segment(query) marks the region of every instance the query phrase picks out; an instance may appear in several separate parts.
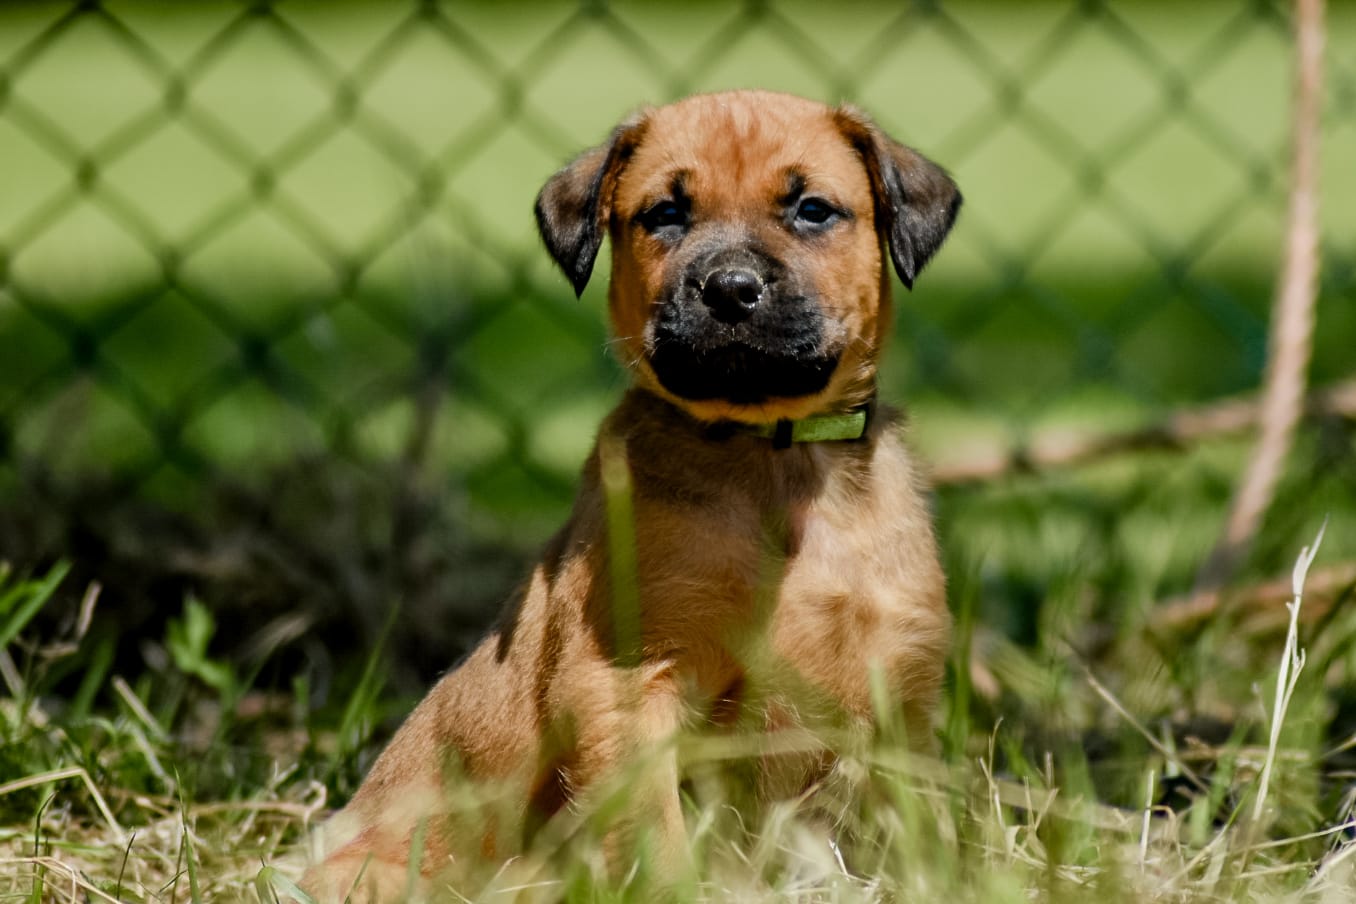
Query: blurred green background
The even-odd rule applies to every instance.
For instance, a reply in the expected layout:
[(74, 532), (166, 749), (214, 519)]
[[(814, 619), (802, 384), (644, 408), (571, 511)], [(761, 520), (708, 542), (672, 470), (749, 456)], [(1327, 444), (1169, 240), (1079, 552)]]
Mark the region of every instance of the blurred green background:
[[(911, 407), (915, 442), (929, 461), (953, 465), (1017, 444), (1054, 425), (1094, 433), (1146, 424), (1172, 409), (1256, 389), (1265, 359), (1267, 315), (1283, 237), (1290, 88), (1289, 6), (1274, 2), (386, 3), (4, 3), (0, 15), (0, 555), (27, 567), (66, 557), (104, 583), (125, 630), (160, 618), (192, 591), (237, 614), (242, 645), (289, 610), (306, 613), (298, 642), (311, 660), (369, 644), (395, 603), (405, 608), (394, 637), (415, 686), (473, 637), (532, 551), (563, 518), (596, 425), (625, 383), (605, 349), (601, 277), (576, 301), (537, 243), (530, 203), (547, 175), (633, 108), (698, 91), (754, 85), (863, 106), (888, 130), (951, 169), (967, 198), (956, 232), (899, 309), (882, 395)], [(1183, 590), (1214, 539), (1246, 445), (1226, 438), (1184, 450), (1126, 455), (1091, 467), (941, 489), (936, 506), (957, 592), (975, 595), (987, 620), (1020, 642), (1066, 601), (1084, 618), (1133, 623), (1153, 600)], [(1356, 337), (1356, 3), (1330, 3), (1324, 129), (1323, 274), (1312, 382), (1325, 385), (1352, 374)], [(1326, 513), (1334, 557), (1356, 542), (1356, 475), (1349, 422), (1311, 424), (1249, 568), (1262, 575), (1284, 568)]]

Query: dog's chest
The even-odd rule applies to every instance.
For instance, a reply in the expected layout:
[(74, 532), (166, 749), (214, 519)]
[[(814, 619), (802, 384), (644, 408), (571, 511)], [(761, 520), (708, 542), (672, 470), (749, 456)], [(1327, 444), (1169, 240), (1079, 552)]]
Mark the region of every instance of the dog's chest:
[(736, 672), (767, 688), (808, 680), (840, 699), (864, 697), (868, 670), (876, 665), (890, 669), (906, 648), (912, 614), (932, 607), (941, 594), (939, 569), (926, 512), (915, 491), (907, 463), (890, 448), (872, 458), (871, 467), (825, 469), (808, 477), (806, 469), (753, 483), (747, 476), (725, 475), (740, 491), (722, 493), (723, 506), (667, 504), (641, 521), (651, 526), (640, 536), (644, 598), (652, 636), (665, 638), (680, 669), (710, 694)]

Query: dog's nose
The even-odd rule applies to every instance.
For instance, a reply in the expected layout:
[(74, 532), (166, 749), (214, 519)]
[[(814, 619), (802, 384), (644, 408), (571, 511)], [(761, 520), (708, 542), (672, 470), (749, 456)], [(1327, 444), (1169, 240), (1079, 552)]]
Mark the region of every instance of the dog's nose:
[(753, 271), (736, 268), (725, 268), (710, 273), (702, 285), (702, 300), (710, 309), (713, 316), (727, 322), (737, 322), (748, 318), (760, 301), (764, 287), (763, 281)]

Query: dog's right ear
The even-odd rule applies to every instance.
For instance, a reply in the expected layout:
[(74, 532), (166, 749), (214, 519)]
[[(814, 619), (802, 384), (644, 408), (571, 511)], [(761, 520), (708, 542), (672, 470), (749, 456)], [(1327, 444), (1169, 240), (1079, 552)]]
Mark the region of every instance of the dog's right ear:
[(617, 126), (605, 144), (586, 151), (551, 177), (543, 187), (536, 200), (535, 211), (540, 234), (549, 252), (571, 281), (577, 297), (581, 295), (590, 277), (611, 213), (613, 195), (617, 179), (644, 132), (645, 119), (642, 113)]

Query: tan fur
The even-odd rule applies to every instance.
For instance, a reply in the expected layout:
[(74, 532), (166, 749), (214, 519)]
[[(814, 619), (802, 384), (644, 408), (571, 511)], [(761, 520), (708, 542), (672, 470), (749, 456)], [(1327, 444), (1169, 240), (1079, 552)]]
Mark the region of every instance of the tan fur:
[[(678, 791), (680, 765), (668, 740), (681, 728), (735, 724), (772, 728), (871, 725), (871, 670), (884, 674), (916, 746), (927, 747), (950, 634), (944, 585), (920, 477), (893, 415), (882, 409), (861, 441), (808, 443), (777, 450), (768, 439), (732, 429), (713, 439), (714, 421), (758, 423), (850, 408), (874, 397), (877, 361), (891, 320), (886, 248), (900, 267), (901, 244), (916, 242), (906, 283), (940, 242), (940, 235), (889, 236), (905, 196), (910, 210), (944, 235), (959, 199), (941, 171), (883, 135), (861, 114), (783, 95), (744, 92), (697, 97), (642, 113), (554, 178), (543, 192), (542, 228), (558, 259), (585, 245), (585, 280), (601, 225), (614, 244), (609, 304), (613, 332), (636, 384), (601, 426), (599, 447), (623, 453), (631, 479), (641, 627), (638, 661), (620, 662), (614, 636), (608, 522), (597, 447), (586, 464), (573, 514), (498, 625), (465, 662), (438, 683), (401, 728), (353, 799), (329, 827), (329, 852), (302, 884), (322, 900), (337, 900), (357, 883), (377, 901), (401, 899), (413, 855), (419, 876), (471, 881), (478, 864), (496, 868), (554, 813), (642, 758), (645, 764), (612, 837), (621, 858), (644, 826), (664, 871), (682, 869), (686, 841)], [(666, 246), (634, 225), (635, 216), (662, 195), (680, 170), (699, 216), (728, 231), (731, 243), (753, 239), (813, 282), (843, 354), (825, 389), (812, 395), (743, 405), (721, 400), (687, 401), (663, 389), (649, 365), (646, 326), (675, 275)], [(852, 218), (810, 243), (793, 236), (774, 209), (790, 167), (805, 172), (808, 189), (852, 212)], [(819, 777), (825, 764), (816, 757), (765, 777), (767, 793), (797, 793)], [(497, 802), (471, 811), (457, 809), (458, 794), (470, 787)], [(598, 220), (576, 222), (575, 209)]]

